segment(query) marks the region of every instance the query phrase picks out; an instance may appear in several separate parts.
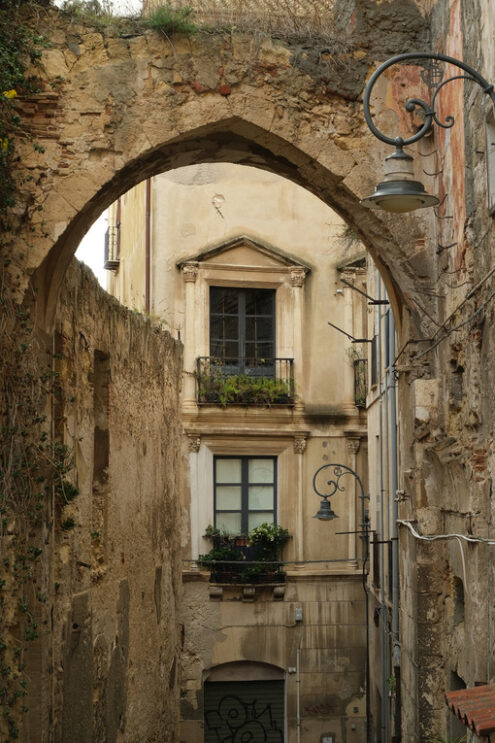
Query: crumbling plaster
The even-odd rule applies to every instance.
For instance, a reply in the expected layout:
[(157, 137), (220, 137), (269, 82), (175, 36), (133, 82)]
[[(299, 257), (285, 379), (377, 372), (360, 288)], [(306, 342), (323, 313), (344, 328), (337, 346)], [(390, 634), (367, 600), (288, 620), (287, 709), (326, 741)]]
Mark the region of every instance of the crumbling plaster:
[[(421, 344), (403, 344), (436, 333), (437, 327), (493, 265), (493, 223), (487, 214), (482, 154), (484, 117), (479, 94), (468, 92), (466, 121), (465, 219), (455, 234), (464, 240), (461, 251), (436, 253), (438, 245), (447, 244), (447, 210), (442, 223), (431, 217), (382, 218), (359, 207), (358, 199), (372, 189), (383, 152), (364, 127), (357, 88), (343, 90), (344, 68), (338, 67), (335, 89), (295, 62), (294, 51), (284, 44), (236, 34), (169, 41), (153, 33), (122, 40), (110, 29), (103, 34), (83, 24), (73, 24), (53, 9), (40, 24), (53, 43), (44, 54), (44, 92), (22, 104), (25, 119), (46, 153), (33, 153), (26, 143), (18, 168), (19, 182), (27, 175), (14, 217), (12, 251), (21, 270), (11, 285), (22, 294), (31, 276), (40, 293), (40, 325), (52, 327), (61, 282), (77, 243), (92, 221), (121, 193), (149, 175), (188, 164), (218, 160), (249, 164), (275, 171), (303, 185), (335, 208), (363, 239), (383, 273), (395, 310), (400, 333), (399, 390), (402, 426), (402, 480), (406, 495), (399, 514), (420, 524), (426, 532), (452, 530), (492, 536), (493, 511), (492, 498), (494, 396), (490, 370), (493, 366), (493, 303), (467, 323), (429, 355), (420, 357)], [(465, 576), (446, 545), (429, 546), (401, 534), (401, 614), (404, 741), (422, 740), (444, 727), (446, 716), (441, 696), (453, 669), (470, 685), (493, 678), (493, 607), (486, 602), (494, 584), (492, 548), (471, 548)], [(353, 52), (356, 59), (366, 57), (367, 71), (385, 56), (426, 45), (421, 3), (368, 2), (362, 4), (368, 23)], [(480, 37), (488, 47), (485, 2), (432, 3), (432, 44), (442, 50), (453, 29), (464, 26), (460, 51), (491, 80), (495, 75), (489, 53), (478, 54)], [(410, 383), (420, 377), (439, 380), (438, 404), (415, 420)], [(464, 577), (468, 586), (464, 640), (452, 629), (452, 576)], [(452, 171), (463, 166), (446, 157), (442, 179), (452, 194), (445, 206), (455, 206), (459, 179)], [(488, 295), (487, 291), (464, 304), (455, 321), (468, 318)], [(399, 36), (390, 14), (408, 9), (411, 21)], [(460, 474), (454, 482), (444, 472), (454, 460)], [(421, 166), (434, 173), (436, 164), (423, 157)], [(125, 587), (119, 588), (120, 606), (125, 606)], [(449, 142), (439, 139), (440, 153)], [(380, 91), (381, 104), (387, 97), (387, 90)]]
[[(122, 307), (101, 289), (88, 269), (74, 261), (65, 276), (55, 321), (56, 370), (60, 384), (54, 420), (56, 440), (63, 441), (75, 455), (72, 476), (80, 494), (64, 507), (52, 504), (47, 515), (41, 587), (47, 598), (41, 609), (40, 640), (27, 655), (33, 687), (29, 689), (29, 708), (21, 739), (32, 742), (51, 740), (63, 743), (102, 741), (177, 741), (179, 623), (177, 611), (180, 601), (179, 490), (180, 470), (178, 465), (181, 440), (178, 407), (181, 361), (181, 345), (141, 316)], [(64, 529), (61, 524), (70, 516), (74, 521), (74, 529)]]

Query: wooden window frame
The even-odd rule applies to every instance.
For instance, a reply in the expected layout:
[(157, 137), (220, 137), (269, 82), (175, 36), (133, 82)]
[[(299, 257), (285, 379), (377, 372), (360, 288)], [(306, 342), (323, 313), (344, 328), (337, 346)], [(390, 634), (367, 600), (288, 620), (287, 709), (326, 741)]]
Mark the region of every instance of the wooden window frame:
[[(261, 362), (263, 357), (258, 358), (247, 356), (246, 351), (246, 343), (248, 343), (246, 336), (246, 296), (249, 291), (257, 291), (264, 292), (270, 295), (271, 301), (271, 311), (272, 329), (271, 338), (264, 343), (271, 342), (272, 348), (272, 355), (268, 357), (271, 361), (271, 366), (274, 367), (274, 360), (276, 356), (276, 290), (272, 288), (254, 287), (220, 286), (212, 284), (209, 288), (209, 344), (210, 356), (213, 356), (212, 349), (212, 337), (211, 330), (213, 317), (221, 317), (220, 313), (212, 314), (212, 293), (216, 290), (223, 290), (227, 289), (236, 293), (238, 298), (238, 335), (237, 339), (215, 339), (218, 341), (223, 340), (223, 342), (237, 342), (237, 357), (232, 357), (237, 359), (238, 364), (224, 364), (225, 368), (232, 366), (232, 373), (249, 373), (249, 365), (246, 364), (246, 360), (250, 359), (257, 360)], [(220, 357), (222, 361), (231, 357)], [(268, 377), (268, 368), (264, 374)], [(258, 363), (253, 366), (257, 367)]]
[[(251, 454), (249, 455), (214, 455), (213, 468), (214, 508), (214, 525), (217, 526), (217, 514), (228, 513), (241, 513), (241, 525), (240, 534), (247, 534), (249, 530), (248, 526), (249, 514), (260, 512), (267, 512), (268, 509), (249, 509), (249, 486), (258, 484), (265, 485), (268, 483), (257, 483), (249, 482), (249, 461), (255, 459), (265, 459), (273, 462), (273, 468), (274, 476), (272, 486), (273, 484), (273, 523), (277, 524), (277, 491), (278, 483), (277, 456), (270, 456)], [(236, 511), (232, 510), (217, 510), (217, 485), (239, 485), (239, 483), (217, 483), (217, 461), (228, 459), (241, 459), (241, 509)]]

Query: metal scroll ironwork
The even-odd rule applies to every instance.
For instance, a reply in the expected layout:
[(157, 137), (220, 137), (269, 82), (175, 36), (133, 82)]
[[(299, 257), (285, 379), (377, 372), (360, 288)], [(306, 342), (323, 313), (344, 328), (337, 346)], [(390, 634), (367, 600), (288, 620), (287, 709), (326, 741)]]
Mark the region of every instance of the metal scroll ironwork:
[[(438, 119), (435, 109), (436, 100), (440, 91), (447, 83), (460, 79), (469, 80), (481, 86), (483, 92), (489, 96), (495, 107), (495, 97), (494, 86), (469, 65), (462, 61), (446, 55), (426, 52), (412, 52), (397, 55), (389, 59), (378, 68), (371, 77), (366, 87), (363, 102), (365, 120), (372, 133), (380, 140), (390, 145), (400, 148), (418, 141), (430, 131), (434, 122), (442, 128), (450, 128), (455, 124), (454, 116), (447, 116), (444, 123)], [(423, 79), (433, 92), (430, 103), (418, 98), (408, 99), (405, 104), (406, 111), (412, 112), (417, 108), (421, 108), (425, 115), (425, 120), (418, 132), (407, 138), (387, 136), (376, 127), (372, 119), (370, 109), (370, 100), (372, 91), (379, 77), (390, 67), (396, 64), (414, 60), (427, 60), (432, 63), (426, 70)], [(439, 73), (438, 62), (443, 62), (453, 65), (468, 74), (456, 75), (446, 79)]]
[(356, 472), (346, 465), (335, 463), (330, 463), (322, 466), (316, 471), (313, 477), (313, 488), (317, 495), (325, 500), (329, 499), (336, 493), (345, 491), (345, 487), (342, 483), (342, 478), (348, 474), (355, 479), (360, 489), (360, 493), (358, 497), (361, 499), (363, 528), (366, 520), (364, 505), (364, 501), (370, 498), (365, 494), (363, 485), (361, 480)]

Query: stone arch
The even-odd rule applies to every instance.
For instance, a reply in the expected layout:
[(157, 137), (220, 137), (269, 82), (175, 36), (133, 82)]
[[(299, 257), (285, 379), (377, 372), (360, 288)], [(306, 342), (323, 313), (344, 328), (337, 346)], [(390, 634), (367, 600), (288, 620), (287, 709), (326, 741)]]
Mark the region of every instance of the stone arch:
[[(294, 145), (278, 136), (242, 119), (233, 118), (200, 127), (157, 147), (146, 151), (120, 169), (95, 194), (91, 187), (87, 188), (86, 201), (82, 207), (67, 223), (63, 231), (53, 244), (37, 272), (35, 282), (44, 301), (43, 315), (44, 323), (49, 326), (53, 313), (60, 284), (69, 262), (87, 228), (115, 198), (145, 178), (170, 170), (193, 164), (212, 162), (227, 162), (258, 167), (285, 177), (313, 193), (338, 212), (362, 239), (380, 268), (394, 302), (400, 326), (400, 297), (407, 278), (396, 267), (404, 265), (404, 261), (394, 262), (394, 255), (400, 248), (391, 228), (378, 216), (360, 206), (355, 192), (345, 182), (345, 178), (331, 170), (326, 162), (311, 157)], [(390, 265), (397, 265), (392, 272)]]
[(415, 294), (419, 274), (408, 256), (424, 231), (416, 217), (402, 219), (400, 223), (364, 209), (358, 202), (374, 185), (380, 155), (363, 121), (360, 98), (373, 58), (357, 63), (352, 73), (338, 57), (331, 85), (318, 67), (304, 66), (292, 47), (267, 39), (262, 44), (249, 33), (236, 38), (217, 35), (174, 39), (174, 43), (152, 32), (125, 39), (83, 24), (75, 26), (56, 9), (50, 9), (43, 22), (54, 42), (44, 54), (43, 92), (29, 102), (25, 120), (47, 152), (34, 156), (27, 144), (19, 165), (19, 176), (29, 175), (31, 192), (24, 192), (25, 225), (18, 236), (32, 245), (24, 264), (24, 285), (33, 273), (39, 291), (41, 324), (50, 327), (58, 289), (70, 258), (88, 227), (115, 198), (148, 176), (184, 165), (215, 161), (252, 165), (282, 175), (305, 187), (338, 212), (366, 244), (385, 278), (400, 328), (402, 317), (402, 300)]
[(235, 681), (258, 680), (283, 680), (285, 677), (285, 669), (272, 663), (257, 661), (248, 661), (244, 660), (227, 662), (213, 666), (205, 670), (203, 676), (203, 681)]

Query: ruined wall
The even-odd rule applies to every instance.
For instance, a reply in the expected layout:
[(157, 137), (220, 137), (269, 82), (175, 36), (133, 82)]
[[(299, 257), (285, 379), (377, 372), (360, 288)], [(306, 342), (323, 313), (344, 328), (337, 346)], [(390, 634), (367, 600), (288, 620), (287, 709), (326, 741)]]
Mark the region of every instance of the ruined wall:
[(61, 743), (177, 741), (178, 686), (176, 659), (178, 647), (177, 610), (180, 593), (180, 560), (178, 542), (178, 462), (179, 428), (178, 406), (181, 360), (180, 345), (144, 318), (120, 306), (100, 288), (90, 271), (74, 261), (65, 279), (57, 313), (54, 340), (55, 367), (61, 387), (54, 410), (54, 435), (74, 452), (72, 479), (80, 494), (65, 505), (63, 501), (50, 507), (44, 585), (47, 598), (38, 658), (42, 675), (38, 701), (30, 699), (30, 710), (23, 740), (30, 742), (52, 740)]
[[(430, 331), (431, 341), (415, 354), (408, 397), (402, 396), (403, 409), (413, 413), (405, 421), (404, 440), (413, 443), (404, 449), (404, 488), (407, 500), (400, 508), (400, 516), (414, 521), (422, 535), (459, 534), (470, 538), (493, 539), (493, 461), (495, 400), (493, 374), (495, 340), (493, 267), (495, 255), (495, 228), (487, 207), (485, 117), (492, 104), (477, 85), (461, 81), (447, 84), (440, 95), (439, 118), (452, 114), (457, 120), (452, 130), (437, 129), (427, 148), (437, 154), (436, 190), (444, 199), (436, 214), (435, 232), (428, 236), (438, 256), (434, 274), (439, 302)], [(417, 726), (420, 738), (433, 733), (459, 735), (459, 728), (444, 703), (443, 692), (495, 680), (493, 594), (495, 559), (494, 546), (450, 538), (427, 544), (401, 528), (403, 713), (405, 740), (412, 740), (411, 731)], [(492, 82), (495, 78), (492, 36), (493, 7), (491, 3), (458, 1), (433, 3), (431, 21), (433, 49), (464, 60)], [(459, 73), (452, 67), (446, 75)]]

